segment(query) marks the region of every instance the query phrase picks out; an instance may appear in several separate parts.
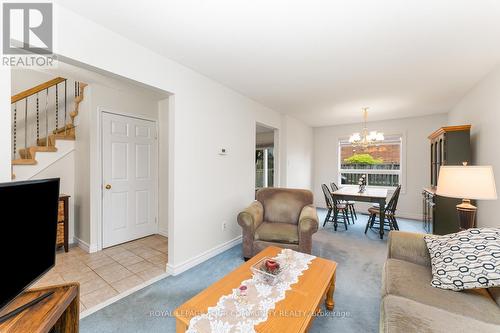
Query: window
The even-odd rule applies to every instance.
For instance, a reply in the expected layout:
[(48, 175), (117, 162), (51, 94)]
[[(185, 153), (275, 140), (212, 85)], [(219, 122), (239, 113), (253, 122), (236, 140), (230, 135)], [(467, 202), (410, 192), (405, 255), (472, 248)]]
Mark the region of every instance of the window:
[(342, 185), (357, 185), (360, 178), (363, 174), (367, 176), (367, 186), (391, 187), (395, 187), (402, 183), (402, 135), (396, 136), (387, 136), (385, 140), (379, 144), (367, 147), (368, 148), (355, 147), (346, 140), (340, 140), (339, 145), (339, 183)]
[(256, 188), (270, 187), (274, 187), (274, 149), (271, 147), (267, 148), (256, 148)]

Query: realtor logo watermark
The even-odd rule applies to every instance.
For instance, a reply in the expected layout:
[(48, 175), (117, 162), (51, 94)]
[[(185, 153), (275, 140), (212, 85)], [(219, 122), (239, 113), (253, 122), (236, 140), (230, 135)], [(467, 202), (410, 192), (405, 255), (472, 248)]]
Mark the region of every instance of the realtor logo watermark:
[(23, 67), (55, 67), (55, 58), (53, 51), (53, 4), (50, 2), (40, 2), (36, 3), (3, 3), (2, 40), (3, 40), (2, 47), (3, 52), (2, 59), (2, 66)]

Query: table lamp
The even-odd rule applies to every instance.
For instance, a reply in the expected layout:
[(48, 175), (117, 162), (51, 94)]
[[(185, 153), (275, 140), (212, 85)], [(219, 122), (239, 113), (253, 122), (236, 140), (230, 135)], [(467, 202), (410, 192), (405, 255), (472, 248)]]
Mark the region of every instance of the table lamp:
[(460, 225), (460, 229), (463, 230), (475, 227), (475, 220), (477, 208), (471, 204), (471, 199), (476, 200), (496, 200), (497, 198), (495, 181), (492, 166), (467, 166), (465, 162), (463, 166), (442, 166), (440, 170), (436, 194), (440, 196), (447, 197), (458, 198), (462, 199), (462, 203), (456, 206), (458, 213)]

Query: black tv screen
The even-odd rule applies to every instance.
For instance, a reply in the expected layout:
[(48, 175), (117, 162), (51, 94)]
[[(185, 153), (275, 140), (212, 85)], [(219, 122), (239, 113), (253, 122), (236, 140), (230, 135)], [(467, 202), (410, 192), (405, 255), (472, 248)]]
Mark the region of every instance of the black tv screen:
[(59, 188), (59, 179), (46, 179), (41, 180), (4, 183), (0, 184), (0, 205), (1, 209), (0, 242), (0, 260), (2, 267), (0, 290), (0, 310), (30, 285), (55, 265), (58, 206)]

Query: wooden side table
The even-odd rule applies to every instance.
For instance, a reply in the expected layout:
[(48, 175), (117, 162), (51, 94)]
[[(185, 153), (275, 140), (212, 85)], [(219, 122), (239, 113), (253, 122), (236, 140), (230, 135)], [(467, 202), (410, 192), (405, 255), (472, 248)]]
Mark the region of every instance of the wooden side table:
[(79, 283), (69, 283), (61, 285), (32, 289), (26, 291), (20, 295), (1, 311), (0, 315), (3, 315), (29, 302), (47, 292), (53, 291), (54, 293), (37, 304), (28, 308), (15, 316), (0, 324), (0, 332), (5, 333), (24, 333), (28, 332), (37, 333), (59, 332), (70, 333), (78, 333), (79, 329)]
[(58, 217), (57, 235), (56, 242), (58, 248), (63, 246), (66, 253), (69, 249), (68, 237), (69, 230), (69, 201), (70, 195), (61, 194), (59, 198)]

